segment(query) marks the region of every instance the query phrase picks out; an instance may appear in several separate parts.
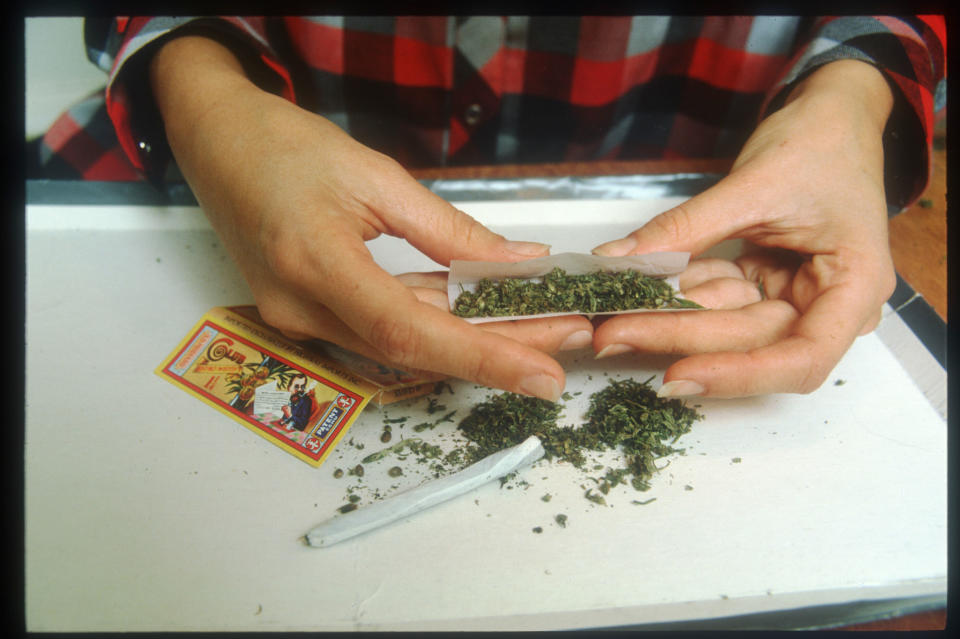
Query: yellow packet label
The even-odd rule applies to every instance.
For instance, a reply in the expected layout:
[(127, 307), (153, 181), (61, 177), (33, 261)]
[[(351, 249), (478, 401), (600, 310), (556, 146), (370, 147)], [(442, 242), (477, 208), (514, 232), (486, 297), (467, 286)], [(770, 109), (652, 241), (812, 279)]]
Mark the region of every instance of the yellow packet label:
[(339, 374), (323, 360), (268, 329), (226, 308), (218, 307), (208, 312), (155, 372), (162, 378), (185, 390), (254, 432), (313, 466), (319, 466), (348, 430), (372, 396), (379, 394), (381, 389), (360, 377)]

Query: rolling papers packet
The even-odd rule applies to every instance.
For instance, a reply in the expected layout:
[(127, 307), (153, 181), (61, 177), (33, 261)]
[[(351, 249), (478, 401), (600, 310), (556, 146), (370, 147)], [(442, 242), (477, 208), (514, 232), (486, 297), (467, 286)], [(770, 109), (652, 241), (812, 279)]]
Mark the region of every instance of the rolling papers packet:
[(320, 466), (369, 402), (380, 406), (433, 391), (434, 383), (424, 381), (402, 371), (392, 369), (323, 341), (294, 342), (265, 324), (254, 306), (216, 307), (208, 311), (155, 372), (256, 433), (313, 466)]

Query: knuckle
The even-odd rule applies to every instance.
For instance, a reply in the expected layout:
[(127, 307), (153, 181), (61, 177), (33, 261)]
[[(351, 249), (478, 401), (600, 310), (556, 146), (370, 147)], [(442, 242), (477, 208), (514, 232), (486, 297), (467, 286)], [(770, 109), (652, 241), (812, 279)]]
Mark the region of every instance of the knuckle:
[(295, 240), (285, 241), (285, 233), (265, 233), (260, 242), (260, 252), (267, 269), (283, 282), (295, 283), (299, 281), (304, 269), (304, 260)]
[(497, 385), (497, 376), (493, 360), (487, 355), (477, 354), (473, 357), (467, 358), (462, 364), (464, 368), (462, 375), (465, 379), (472, 380), (485, 385), (492, 386)]
[(302, 339), (302, 336), (307, 336), (307, 327), (300, 322), (296, 320), (296, 316), (288, 312), (285, 308), (270, 301), (258, 303), (258, 311), (264, 322), (292, 339)]
[(879, 278), (881, 305), (887, 301), (893, 295), (897, 283), (895, 271), (892, 267), (885, 269), (885, 271)]
[(482, 231), (482, 227), (479, 222), (469, 215), (463, 213), (455, 217), (459, 227), (460, 235), (468, 246), (473, 244)]
[(692, 220), (689, 212), (682, 204), (664, 213), (653, 218), (648, 224), (653, 230), (670, 238), (675, 239), (682, 239), (690, 235), (692, 227)]
[(488, 230), (478, 221), (468, 214), (454, 207), (450, 207), (450, 211), (453, 215), (447, 216), (447, 220), (450, 225), (449, 230), (451, 236), (457, 238), (460, 245), (470, 247), (482, 244), (488, 235)]
[(815, 391), (821, 387), (828, 377), (832, 367), (823, 363), (812, 357), (808, 357), (802, 368), (802, 373), (799, 384), (796, 391), (801, 394), (809, 394)]
[(421, 335), (412, 322), (398, 318), (388, 313), (380, 316), (373, 321), (369, 328), (368, 341), (390, 361), (402, 367), (407, 366), (414, 366), (418, 364), (418, 355), (421, 345)]

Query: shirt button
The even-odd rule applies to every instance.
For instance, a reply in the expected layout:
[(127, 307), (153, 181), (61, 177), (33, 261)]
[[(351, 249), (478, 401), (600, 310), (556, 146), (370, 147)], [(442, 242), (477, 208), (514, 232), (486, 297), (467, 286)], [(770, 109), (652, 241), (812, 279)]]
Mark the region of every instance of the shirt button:
[(151, 145), (145, 141), (139, 141), (137, 145), (139, 149), (145, 153), (149, 154), (152, 149)]
[(474, 125), (479, 121), (483, 111), (481, 105), (475, 103), (468, 106), (465, 111), (464, 116), (465, 122), (469, 125)]

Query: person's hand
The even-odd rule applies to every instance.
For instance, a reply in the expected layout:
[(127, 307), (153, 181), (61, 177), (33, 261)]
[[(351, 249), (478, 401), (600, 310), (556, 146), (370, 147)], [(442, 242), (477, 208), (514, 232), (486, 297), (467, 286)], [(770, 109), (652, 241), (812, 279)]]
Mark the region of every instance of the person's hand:
[(356, 142), (334, 124), (254, 85), (230, 50), (205, 37), (183, 36), (165, 43), (151, 60), (151, 83), (177, 163), (200, 204), (245, 277), (264, 320), (293, 338), (322, 338), (386, 364), (413, 372), (449, 375), (516, 392), (556, 400), (564, 387), (564, 369), (546, 353), (590, 345), (593, 325), (583, 316), (474, 326), (449, 313), (438, 274), (391, 276), (376, 264), (364, 243), (384, 233), (400, 237), (443, 266), (455, 259), (517, 261), (547, 254), (550, 248), (536, 243), (507, 241), (430, 192), (391, 159)]
[(820, 386), (857, 336), (871, 331), (879, 323), (881, 308), (894, 289), (895, 279), (887, 235), (887, 210), (884, 196), (882, 134), (892, 103), (892, 93), (879, 71), (860, 61), (838, 61), (819, 68), (794, 89), (786, 105), (763, 121), (745, 145), (728, 176), (703, 193), (658, 216), (627, 237), (598, 246), (593, 252), (603, 255), (635, 254), (667, 250), (688, 251), (695, 256), (726, 238), (743, 238), (751, 249), (734, 262), (716, 260), (692, 261), (680, 284), (687, 297), (716, 310), (626, 315), (610, 319), (595, 329), (594, 347), (600, 357), (633, 351), (690, 355), (673, 363), (665, 373), (660, 395), (732, 397), (779, 392), (811, 392)]

